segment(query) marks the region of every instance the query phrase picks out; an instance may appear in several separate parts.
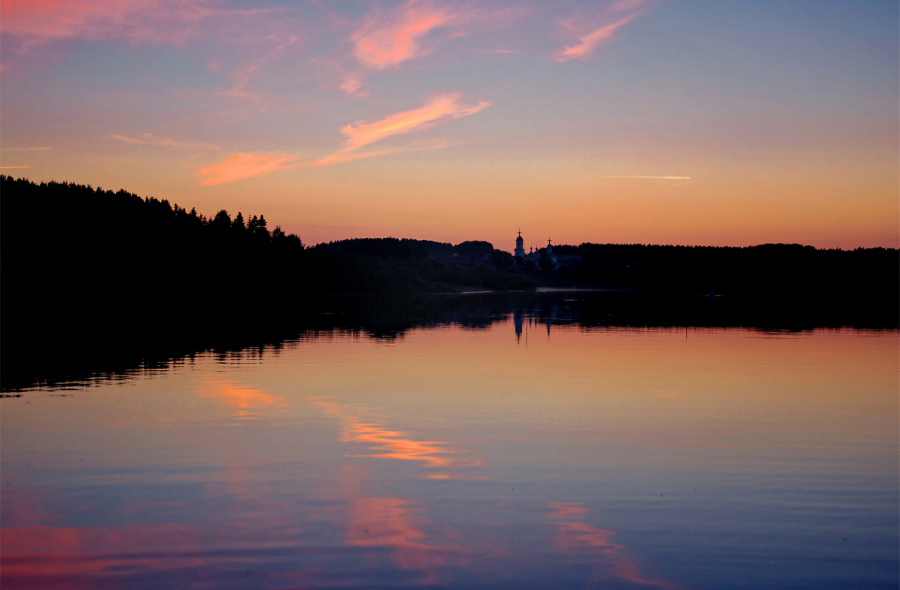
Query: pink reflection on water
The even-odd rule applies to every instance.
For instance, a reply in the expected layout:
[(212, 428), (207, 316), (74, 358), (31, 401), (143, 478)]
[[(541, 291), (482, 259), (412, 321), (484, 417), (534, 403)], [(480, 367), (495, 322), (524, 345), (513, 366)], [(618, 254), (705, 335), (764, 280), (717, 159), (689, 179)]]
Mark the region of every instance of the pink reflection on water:
[(218, 558), (213, 554), (204, 554), (202, 548), (210, 541), (185, 525), (170, 523), (155, 524), (131, 524), (127, 526), (62, 526), (32, 525), (5, 527), (0, 534), (0, 540), (4, 549), (2, 566), (4, 586), (27, 588), (74, 588), (89, 587), (102, 581), (105, 586), (119, 587), (125, 585), (113, 582), (108, 576), (133, 573), (213, 566)]
[[(357, 456), (372, 458), (416, 462), (427, 468), (456, 469), (483, 466), (483, 459), (475, 457), (460, 456), (461, 451), (447, 448), (449, 443), (426, 440), (416, 440), (408, 433), (402, 431), (389, 429), (379, 424), (362, 420), (352, 406), (347, 405), (320, 398), (312, 401), (342, 421), (341, 441), (362, 443), (376, 453)], [(452, 479), (458, 475), (443, 471), (429, 473), (423, 477), (431, 479)]]
[(234, 409), (233, 416), (240, 419), (254, 418), (259, 415), (258, 410), (265, 407), (279, 407), (285, 405), (285, 401), (280, 397), (265, 393), (255, 389), (229, 381), (220, 381), (216, 380), (201, 384), (199, 391), (203, 395), (217, 399), (227, 406)]
[(416, 573), (420, 576), (419, 583), (435, 585), (438, 581), (438, 568), (454, 565), (459, 566), (465, 561), (465, 551), (456, 545), (444, 546), (429, 544), (424, 528), (428, 524), (424, 517), (414, 515), (414, 509), (419, 508), (419, 503), (400, 498), (388, 497), (384, 498), (356, 498), (351, 501), (346, 539), (347, 546), (376, 548), (383, 547), (390, 548), (393, 562), (402, 569)]
[(581, 502), (550, 502), (548, 518), (555, 521), (558, 528), (556, 539), (557, 549), (568, 556), (592, 559), (595, 563), (595, 577), (590, 581), (599, 583), (607, 576), (607, 572), (611, 569), (613, 575), (621, 580), (637, 585), (671, 589), (676, 590), (679, 586), (666, 582), (647, 578), (641, 573), (637, 564), (624, 546), (610, 540), (617, 534), (614, 530), (602, 529), (580, 521), (590, 512)]

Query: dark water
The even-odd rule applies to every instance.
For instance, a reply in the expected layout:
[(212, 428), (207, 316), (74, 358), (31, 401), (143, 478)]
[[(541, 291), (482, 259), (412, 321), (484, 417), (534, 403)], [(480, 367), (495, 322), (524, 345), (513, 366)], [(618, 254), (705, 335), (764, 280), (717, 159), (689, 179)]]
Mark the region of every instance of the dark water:
[(468, 314), (465, 321), (434, 321), (378, 338), (358, 332), (320, 330), (281, 345), (218, 353), (206, 352), (150, 369), (63, 386), (30, 389), (2, 400), (2, 588), (710, 588), (898, 588), (898, 403), (900, 351), (897, 331), (822, 330), (773, 333), (745, 328), (603, 327), (568, 317), (494, 311), (487, 315)]

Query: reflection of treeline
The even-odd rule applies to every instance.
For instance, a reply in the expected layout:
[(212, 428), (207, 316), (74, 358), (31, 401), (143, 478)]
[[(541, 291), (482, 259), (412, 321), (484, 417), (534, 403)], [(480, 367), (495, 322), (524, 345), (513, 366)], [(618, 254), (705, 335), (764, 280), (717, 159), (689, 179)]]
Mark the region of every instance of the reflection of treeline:
[(482, 289), (530, 288), (529, 279), (503, 271), (499, 262), (512, 263), (509, 255), (496, 254), (486, 243), (443, 244), (405, 240), (357, 240), (305, 248), (298, 237), (269, 226), (264, 216), (233, 215), (223, 210), (209, 218), (162, 200), (67, 183), (34, 183), (0, 175), (0, 266), (3, 292), (0, 301), (4, 382), (13, 368), (41, 362), (48, 346), (108, 349), (110, 343), (174, 346), (243, 338), (307, 316), (315, 298), (330, 293), (403, 293)]
[(453, 326), (474, 330), (486, 329), (498, 322), (512, 321), (508, 327), (508, 342), (528, 331), (585, 330), (706, 327), (745, 327), (771, 331), (800, 331), (818, 327), (897, 328), (897, 324), (872, 317), (870, 321), (853, 309), (835, 309), (826, 314), (811, 307), (751, 306), (731, 298), (715, 298), (645, 292), (603, 291), (575, 292), (520, 292), (473, 294), (362, 296), (347, 295), (317, 298), (315, 306), (303, 307), (300, 313), (286, 316), (283, 321), (248, 326), (230, 316), (220, 331), (185, 333), (174, 339), (171, 333), (145, 330), (136, 338), (109, 338), (110, 331), (93, 334), (76, 334), (77, 344), (26, 352), (23, 363), (4, 363), (2, 389), (9, 391), (41, 383), (51, 385), (96, 378), (100, 380), (156, 371), (187, 362), (200, 352), (215, 351), (223, 363), (276, 351), (288, 340), (330, 337), (337, 333), (367, 336), (387, 340), (402, 339), (409, 330)]

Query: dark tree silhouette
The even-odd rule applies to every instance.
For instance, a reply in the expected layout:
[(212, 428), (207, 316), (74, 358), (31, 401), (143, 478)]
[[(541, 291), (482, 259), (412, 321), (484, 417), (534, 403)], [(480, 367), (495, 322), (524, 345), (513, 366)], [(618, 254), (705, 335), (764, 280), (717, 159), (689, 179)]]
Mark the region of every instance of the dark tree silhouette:
[[(359, 238), (305, 248), (300, 238), (277, 227), (270, 232), (264, 215), (233, 218), (224, 208), (210, 218), (165, 200), (63, 182), (40, 183), (0, 175), (0, 310), (2, 375), (5, 380), (13, 367), (26, 372), (51, 358), (64, 363), (64, 355), (116, 355), (117, 351), (180, 348), (279, 331), (292, 320), (310, 320), (327, 294), (401, 294), (483, 290), (531, 290), (534, 284), (625, 289), (664, 294), (654, 305), (676, 315), (674, 308), (717, 314), (743, 324), (897, 327), (900, 260), (897, 249), (819, 250), (807, 246), (776, 244), (742, 248), (583, 244), (579, 246), (553, 245), (561, 267), (554, 271), (516, 268), (510, 253), (498, 251), (486, 242), (469, 241), (457, 245), (423, 240)], [(717, 303), (697, 307), (700, 299)]]

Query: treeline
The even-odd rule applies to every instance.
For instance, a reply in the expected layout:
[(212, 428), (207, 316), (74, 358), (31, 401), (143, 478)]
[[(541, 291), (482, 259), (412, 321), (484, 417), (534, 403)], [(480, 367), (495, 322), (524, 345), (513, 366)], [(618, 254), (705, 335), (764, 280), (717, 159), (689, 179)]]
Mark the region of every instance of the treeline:
[(554, 246), (556, 254), (567, 262), (553, 274), (554, 280), (610, 286), (644, 287), (665, 290), (726, 294), (772, 291), (780, 293), (821, 289), (828, 291), (851, 289), (885, 290), (895, 293), (900, 282), (900, 253), (895, 249), (875, 248), (850, 250), (826, 250), (795, 244), (769, 244), (747, 247), (721, 247), (593, 244), (587, 243), (578, 246)]
[(187, 297), (203, 300), (208, 307), (218, 301), (288, 300), (313, 294), (417, 292), (439, 290), (528, 288), (531, 284), (520, 276), (499, 272), (504, 264), (511, 269), (511, 256), (496, 251), (487, 242), (467, 242), (456, 246), (428, 241), (385, 239), (347, 240), (306, 249), (298, 236), (285, 234), (279, 226), (270, 231), (265, 216), (231, 216), (225, 209), (209, 218), (162, 200), (67, 183), (34, 183), (2, 176), (2, 210), (3, 276), (29, 286), (26, 301), (53, 285), (70, 294), (89, 292), (114, 292), (135, 300), (185, 302)]
[(353, 239), (317, 245), (309, 253), (310, 272), (333, 293), (361, 294), (366, 293), (395, 293), (452, 292), (462, 290), (488, 290), (501, 291), (534, 289), (531, 277), (513, 273), (513, 262), (511, 254), (498, 251), (488, 242), (468, 241), (455, 245), (424, 240), (379, 238), (375, 239)]
[(107, 315), (114, 310), (127, 316), (186, 315), (223, 310), (219, 302), (253, 298), (297, 282), (280, 277), (276, 271), (287, 273), (304, 252), (299, 237), (285, 234), (278, 226), (270, 232), (264, 217), (251, 216), (247, 222), (240, 213), (233, 218), (224, 210), (209, 218), (162, 200), (67, 183), (37, 183), (0, 176), (0, 212), (4, 308), (39, 308), (52, 315)]
[(849, 250), (826, 250), (794, 244), (770, 244), (748, 247), (707, 247), (594, 244), (587, 243), (579, 246), (553, 246), (561, 264), (557, 271), (540, 273), (541, 280), (553, 284), (635, 289), (682, 296), (686, 295), (728, 298), (744, 305), (761, 317), (768, 311), (784, 316), (787, 312), (796, 311), (806, 317), (817, 314), (833, 319), (839, 315), (847, 318), (847, 325), (897, 326), (900, 305), (900, 252), (896, 249), (876, 248)]

